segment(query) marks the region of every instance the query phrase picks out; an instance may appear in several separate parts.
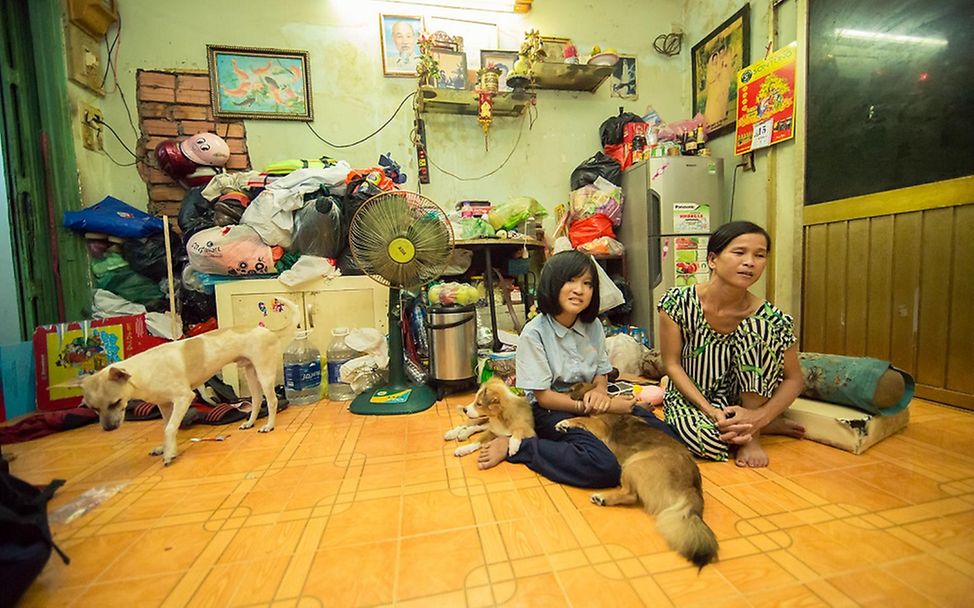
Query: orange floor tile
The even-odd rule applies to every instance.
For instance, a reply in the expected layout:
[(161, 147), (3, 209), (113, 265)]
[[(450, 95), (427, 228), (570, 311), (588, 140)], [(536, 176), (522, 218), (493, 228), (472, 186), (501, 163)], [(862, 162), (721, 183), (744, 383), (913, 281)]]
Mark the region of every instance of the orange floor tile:
[[(425, 412), (406, 416), (366, 417), (353, 415), (337, 402), (290, 408), (279, 416), (277, 430), (267, 435), (225, 427), (198, 426), (180, 433), (180, 456), (170, 468), (146, 453), (161, 440), (161, 422), (129, 422), (111, 434), (92, 426), (9, 447), (14, 474), (37, 484), (59, 477), (68, 480), (51, 504), (52, 510), (95, 488), (122, 488), (109, 499), (71, 522), (53, 525), (54, 537), (73, 561), (66, 567), (54, 556), (22, 602), (22, 606), (336, 606), (704, 606), (970, 606), (974, 575), (974, 414), (915, 400), (909, 427), (858, 456), (813, 442), (768, 437), (770, 468), (744, 471), (729, 463), (701, 463), (706, 499), (705, 517), (721, 543), (720, 561), (699, 572), (665, 546), (649, 516), (636, 507), (599, 507), (588, 502), (589, 491), (552, 484), (522, 466), (505, 463), (489, 471), (477, 471), (474, 455), (459, 460), (441, 434), (460, 422), (454, 406), (466, 399), (454, 396)], [(226, 442), (189, 442), (190, 438), (230, 433)]]

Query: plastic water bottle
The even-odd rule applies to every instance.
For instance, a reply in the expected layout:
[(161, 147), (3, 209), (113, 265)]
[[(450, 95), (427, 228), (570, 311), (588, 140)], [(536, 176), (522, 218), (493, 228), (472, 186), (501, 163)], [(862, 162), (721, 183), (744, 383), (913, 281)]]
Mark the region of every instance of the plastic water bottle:
[(308, 332), (300, 330), (295, 334), (295, 338), (283, 354), (285, 394), (290, 405), (304, 405), (314, 403), (321, 399), (321, 386), (322, 382), (320, 353), (308, 339)]
[(345, 339), (349, 332), (349, 328), (337, 327), (332, 330), (333, 338), (326, 351), (328, 376), (328, 399), (335, 401), (349, 401), (356, 395), (350, 385), (340, 380), (340, 369), (343, 364), (360, 354), (346, 344)]

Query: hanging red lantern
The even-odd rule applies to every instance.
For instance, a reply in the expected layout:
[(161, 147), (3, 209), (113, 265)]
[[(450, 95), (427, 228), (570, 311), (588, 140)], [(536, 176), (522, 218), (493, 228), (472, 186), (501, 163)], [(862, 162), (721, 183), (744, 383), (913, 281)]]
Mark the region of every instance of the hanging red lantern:
[(485, 150), (488, 149), (487, 137), (493, 117), (492, 109), (493, 107), (493, 93), (486, 90), (479, 90), (479, 102), (478, 121), (483, 129), (485, 140)]

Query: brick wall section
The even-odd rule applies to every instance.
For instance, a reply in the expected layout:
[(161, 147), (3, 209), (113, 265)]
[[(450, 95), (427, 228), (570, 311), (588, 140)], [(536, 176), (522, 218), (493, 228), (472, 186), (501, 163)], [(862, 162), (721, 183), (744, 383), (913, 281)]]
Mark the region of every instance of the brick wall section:
[(227, 141), (232, 154), (225, 168), (230, 171), (250, 170), (251, 165), (247, 146), (244, 122), (214, 118), (211, 106), (209, 77), (203, 72), (137, 70), (137, 102), (141, 133), (139, 153), (144, 152), (150, 160), (139, 169), (147, 186), (149, 199), (148, 210), (151, 214), (177, 216), (186, 190), (157, 167), (154, 152), (159, 143), (169, 139), (179, 139), (204, 131), (215, 132)]

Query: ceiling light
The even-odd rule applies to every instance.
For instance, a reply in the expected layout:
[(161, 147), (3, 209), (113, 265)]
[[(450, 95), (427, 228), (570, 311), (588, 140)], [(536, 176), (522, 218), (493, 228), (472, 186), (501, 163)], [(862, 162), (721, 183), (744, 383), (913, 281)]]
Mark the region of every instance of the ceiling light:
[(500, 12), (529, 12), (533, 0), (390, 0), (396, 2), (450, 8)]
[(947, 46), (948, 42), (946, 39), (938, 38), (921, 37), (906, 35), (841, 28), (835, 30), (837, 36), (842, 37), (876, 41), (879, 42), (889, 42), (915, 44), (921, 44), (933, 46)]

